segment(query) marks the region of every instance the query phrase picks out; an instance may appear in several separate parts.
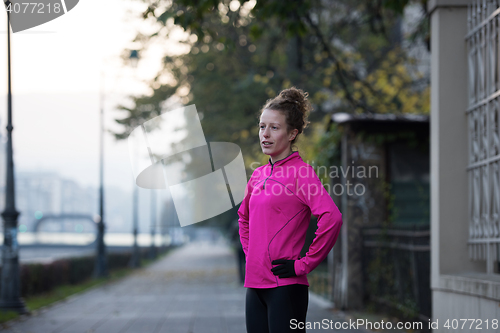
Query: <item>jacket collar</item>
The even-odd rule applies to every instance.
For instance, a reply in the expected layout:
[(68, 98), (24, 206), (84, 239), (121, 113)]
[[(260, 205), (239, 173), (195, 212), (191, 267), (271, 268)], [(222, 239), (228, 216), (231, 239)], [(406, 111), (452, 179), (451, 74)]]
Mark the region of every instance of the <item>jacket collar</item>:
[(266, 165), (273, 166), (280, 165), (285, 163), (290, 160), (300, 158), (299, 152), (297, 151), (293, 151), (290, 155), (273, 163), (272, 164), (271, 159), (269, 156), (268, 164)]

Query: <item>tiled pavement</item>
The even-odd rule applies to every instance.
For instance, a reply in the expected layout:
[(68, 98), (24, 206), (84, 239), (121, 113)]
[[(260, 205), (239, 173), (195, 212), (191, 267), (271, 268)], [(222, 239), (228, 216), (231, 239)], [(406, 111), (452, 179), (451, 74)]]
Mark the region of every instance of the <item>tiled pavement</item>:
[[(245, 325), (244, 306), (246, 289), (237, 281), (236, 260), (234, 255), (227, 245), (204, 242), (196, 242), (174, 250), (169, 255), (117, 282), (95, 288), (72, 297), (47, 308), (33, 315), (8, 323), (8, 327), (3, 330), (7, 333), (47, 333), (51, 332), (66, 333), (164, 333), (246, 333)], [(307, 321), (320, 321), (326, 318), (337, 320), (332, 312), (322, 307), (320, 302), (315, 301), (315, 297), (311, 294)], [(334, 332), (330, 329), (307, 330), (306, 331), (309, 332)], [(352, 328), (349, 332), (357, 332)]]

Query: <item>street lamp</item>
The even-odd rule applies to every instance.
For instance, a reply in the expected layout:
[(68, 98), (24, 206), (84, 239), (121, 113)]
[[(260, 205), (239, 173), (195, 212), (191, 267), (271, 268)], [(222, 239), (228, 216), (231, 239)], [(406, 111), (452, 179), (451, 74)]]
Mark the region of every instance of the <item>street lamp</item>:
[[(129, 264), (130, 267), (136, 268), (140, 266), (140, 255), (138, 246), (137, 242), (138, 226), (138, 187), (134, 178), (133, 191), (133, 234), (134, 240), (132, 252), (131, 260)], [(133, 68), (136, 68), (139, 58), (138, 51), (133, 49), (130, 53), (129, 59)]]
[(101, 82), (100, 105), (100, 177), (99, 200), (99, 218), (96, 220), (98, 228), (98, 232), (96, 241), (97, 249), (94, 273), (94, 277), (106, 277), (108, 274), (106, 252), (106, 247), (104, 241), (105, 226), (104, 221), (104, 195), (103, 168), (104, 158), (103, 154), (104, 146), (104, 96), (103, 77), (101, 72)]
[(130, 54), (129, 59), (133, 68), (136, 68), (139, 60), (139, 55), (138, 50), (131, 50)]
[[(20, 294), (19, 250), (17, 239), (18, 218), (19, 214), (15, 206), (15, 193), (12, 132), (13, 128), (12, 123), (12, 102), (11, 79), (10, 34), (10, 12), (7, 11), (8, 75), (8, 94), (7, 103), (8, 115), (7, 134), (6, 157), (7, 166), (6, 171), (6, 195), (5, 208), (1, 215), (3, 219), (4, 241), (2, 248), (2, 266), (0, 292), (0, 309), (16, 311), (20, 313), (28, 313)], [(6, 6), (10, 6), (10, 1), (4, 1)]]
[(156, 192), (153, 188), (150, 193), (151, 197), (151, 231), (150, 229), (151, 235), (150, 255), (150, 259), (155, 259), (156, 257), (155, 237), (156, 219)]

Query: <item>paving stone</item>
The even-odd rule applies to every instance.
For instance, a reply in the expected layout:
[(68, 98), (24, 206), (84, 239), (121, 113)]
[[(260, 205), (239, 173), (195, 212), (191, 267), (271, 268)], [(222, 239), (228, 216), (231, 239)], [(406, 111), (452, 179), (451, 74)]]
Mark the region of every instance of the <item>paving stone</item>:
[[(190, 333), (245, 333), (245, 299), (246, 289), (238, 281), (235, 257), (228, 245), (223, 243), (195, 242), (174, 250), (167, 256), (119, 281), (84, 292), (28, 317), (7, 324), (6, 333)], [(310, 297), (307, 321), (320, 321), (325, 318), (341, 320)], [(308, 330), (308, 333), (325, 332), (324, 329)]]

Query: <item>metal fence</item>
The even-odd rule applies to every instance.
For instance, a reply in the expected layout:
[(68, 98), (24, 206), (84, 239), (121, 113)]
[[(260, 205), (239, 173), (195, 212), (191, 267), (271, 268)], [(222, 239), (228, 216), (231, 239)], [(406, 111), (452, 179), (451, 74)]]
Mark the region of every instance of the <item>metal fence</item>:
[(430, 233), (429, 226), (413, 225), (412, 228), (399, 229), (367, 228), (362, 228), (363, 260), (363, 292), (365, 301), (376, 303), (403, 314), (407, 317), (418, 318), (425, 322), (432, 317), (430, 279)]
[(326, 264), (320, 264), (318, 267), (308, 274), (308, 280), (310, 287), (310, 291), (316, 294), (329, 301), (333, 301), (332, 294), (333, 296), (332, 283), (332, 278), (330, 272), (328, 272), (328, 268)]
[(499, 116), (500, 108), (500, 69), (499, 62), (500, 45), (499, 41), (500, 33), (500, 9), (498, 0), (476, 0), (471, 2), (468, 9), (468, 32), (465, 38), (468, 47), (469, 103), (466, 113), (468, 119), (469, 149), (469, 163), (467, 170), (469, 181), (469, 238), (468, 242), (470, 258), (474, 260), (486, 260), (486, 267), (487, 273), (498, 273), (498, 263), (500, 256), (499, 214), (500, 210), (500, 176), (499, 172), (500, 154)]

